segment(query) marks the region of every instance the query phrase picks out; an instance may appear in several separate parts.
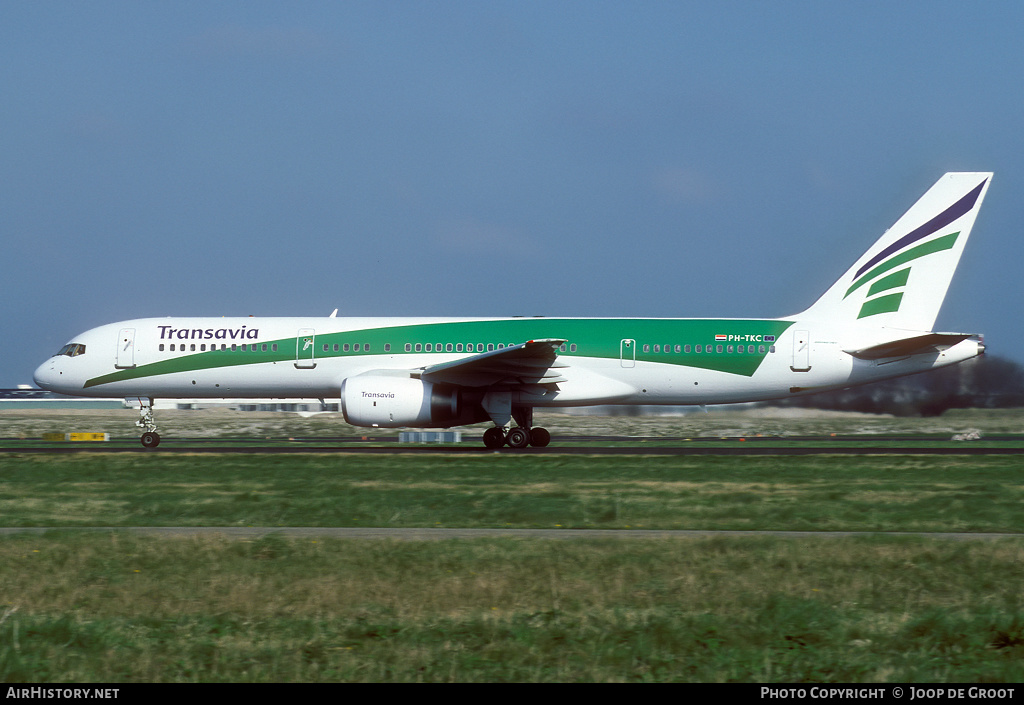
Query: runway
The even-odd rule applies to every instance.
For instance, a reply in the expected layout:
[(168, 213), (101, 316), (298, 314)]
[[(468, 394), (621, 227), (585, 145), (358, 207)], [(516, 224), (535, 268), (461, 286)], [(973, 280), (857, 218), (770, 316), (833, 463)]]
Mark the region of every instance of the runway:
[(1018, 435), (987, 436), (983, 441), (953, 441), (925, 436), (901, 435), (885, 436), (863, 435), (832, 437), (768, 437), (690, 438), (591, 436), (560, 437), (547, 448), (488, 449), (471, 437), (459, 444), (436, 445), (399, 443), (394, 436), (372, 436), (321, 438), (302, 438), (254, 441), (192, 438), (166, 439), (157, 449), (148, 449), (133, 441), (95, 442), (59, 442), (45, 443), (0, 439), (0, 454), (138, 453), (201, 454), (418, 454), (428, 455), (445, 454), (470, 455), (506, 454), (525, 455), (603, 455), (684, 456), (717, 455), (748, 456), (869, 455), (1024, 455), (1024, 438)]

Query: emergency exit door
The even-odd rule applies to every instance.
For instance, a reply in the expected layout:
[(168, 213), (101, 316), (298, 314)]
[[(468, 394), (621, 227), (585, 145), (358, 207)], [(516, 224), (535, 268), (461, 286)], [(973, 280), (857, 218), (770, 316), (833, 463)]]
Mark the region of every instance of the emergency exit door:
[(620, 363), (623, 368), (631, 368), (635, 367), (636, 351), (636, 341), (633, 339), (622, 339), (620, 342)]
[(296, 356), (295, 367), (301, 369), (312, 369), (316, 367), (315, 354), (315, 329), (304, 328), (298, 331), (296, 341)]

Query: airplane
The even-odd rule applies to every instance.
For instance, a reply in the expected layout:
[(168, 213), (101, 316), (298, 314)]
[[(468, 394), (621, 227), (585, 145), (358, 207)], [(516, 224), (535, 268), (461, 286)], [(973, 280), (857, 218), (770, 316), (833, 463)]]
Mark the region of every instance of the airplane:
[(545, 428), (533, 426), (533, 409), (598, 405), (703, 405), (770, 400), (859, 385), (943, 367), (981, 355), (985, 349), (982, 336), (931, 330), (992, 178), (992, 173), (958, 172), (945, 174), (806, 311), (774, 319), (559, 318), (555, 317), (463, 318), (345, 318), (331, 317), (147, 318), (102, 325), (75, 337), (35, 370), (34, 379), (40, 388), (68, 395), (139, 398), (141, 445), (151, 449), (161, 443), (153, 412), (154, 398), (336, 398), (348, 424), (376, 428), (446, 428), (490, 421), (482, 439), (486, 448), (547, 446), (552, 436)]

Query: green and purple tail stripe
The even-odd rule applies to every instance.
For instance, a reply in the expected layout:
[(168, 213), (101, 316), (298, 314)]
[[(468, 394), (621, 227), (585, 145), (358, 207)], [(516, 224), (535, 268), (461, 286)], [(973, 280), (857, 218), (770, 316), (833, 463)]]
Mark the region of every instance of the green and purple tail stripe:
[(855, 277), (859, 278), (866, 271), (882, 260), (912, 244), (929, 236), (951, 224), (971, 210), (975, 205), (988, 179), (984, 179), (979, 185), (949, 208), (926, 223), (903, 237), (874, 256), (857, 271)]
[[(865, 296), (872, 297), (879, 293), (905, 286), (909, 278), (910, 266), (887, 275), (887, 273), (917, 259), (935, 253), (952, 249), (961, 233), (956, 231), (921, 243), (921, 241), (953, 223), (973, 209), (986, 183), (986, 178), (975, 188), (947, 209), (876, 254), (857, 270), (854, 281), (844, 295), (844, 299), (869, 282), (873, 282)], [(895, 292), (867, 300), (862, 306), (858, 314), (858, 319), (878, 314), (898, 311), (903, 298), (903, 292)]]

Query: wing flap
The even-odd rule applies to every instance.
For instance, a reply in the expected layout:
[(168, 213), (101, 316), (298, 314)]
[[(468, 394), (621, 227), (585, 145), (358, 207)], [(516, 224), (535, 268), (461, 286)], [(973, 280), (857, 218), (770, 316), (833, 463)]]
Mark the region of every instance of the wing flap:
[(447, 362), (425, 367), (420, 373), (421, 378), (430, 381), (477, 387), (503, 383), (521, 385), (552, 384), (567, 381), (560, 371), (566, 369), (568, 365), (557, 360), (558, 347), (567, 341), (563, 339), (536, 340)]

